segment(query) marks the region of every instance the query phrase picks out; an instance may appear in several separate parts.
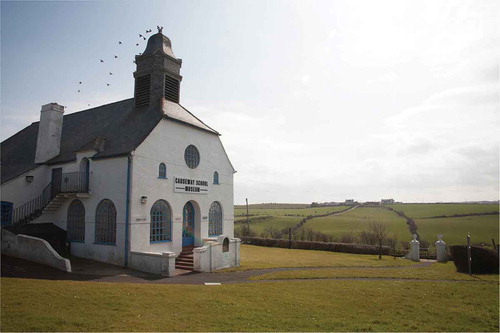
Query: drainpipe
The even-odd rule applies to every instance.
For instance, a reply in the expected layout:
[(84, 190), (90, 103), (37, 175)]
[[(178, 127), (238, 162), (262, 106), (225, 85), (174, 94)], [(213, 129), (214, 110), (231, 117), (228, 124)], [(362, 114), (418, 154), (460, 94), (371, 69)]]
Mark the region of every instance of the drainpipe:
[(132, 158), (131, 154), (128, 154), (127, 169), (127, 178), (126, 193), (126, 197), (125, 228), (125, 267), (128, 267), (129, 243), (130, 243), (129, 239), (130, 215), (130, 195), (131, 189), (130, 191), (131, 185), (131, 170)]

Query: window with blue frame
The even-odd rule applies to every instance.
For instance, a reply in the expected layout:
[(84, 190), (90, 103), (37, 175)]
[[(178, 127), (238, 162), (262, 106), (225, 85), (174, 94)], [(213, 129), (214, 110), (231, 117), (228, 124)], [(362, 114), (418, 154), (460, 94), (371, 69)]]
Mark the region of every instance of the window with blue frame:
[(12, 223), (13, 209), (13, 203), (11, 202), (1, 201), (1, 225), (9, 225)]
[(68, 208), (67, 217), (67, 237), (69, 241), (84, 242), (85, 238), (85, 209), (83, 203), (79, 200), (75, 198), (70, 204)]
[(211, 205), (209, 212), (209, 236), (216, 236), (221, 235), (223, 231), (222, 224), (222, 208), (220, 204), (220, 203), (215, 201)]
[(167, 175), (167, 171), (165, 163), (160, 163), (159, 168), (159, 174), (158, 178), (168, 178), (166, 177)]
[(153, 205), (150, 212), (150, 242), (160, 242), (171, 241), (171, 229), (172, 225), (171, 216), (171, 211), (169, 206), (167, 202), (163, 200), (157, 200)]
[(95, 234), (95, 242), (103, 244), (116, 244), (116, 209), (114, 203), (108, 199), (104, 199), (98, 204), (96, 211)]
[(213, 184), (219, 184), (219, 175), (217, 171), (215, 171), (213, 175)]

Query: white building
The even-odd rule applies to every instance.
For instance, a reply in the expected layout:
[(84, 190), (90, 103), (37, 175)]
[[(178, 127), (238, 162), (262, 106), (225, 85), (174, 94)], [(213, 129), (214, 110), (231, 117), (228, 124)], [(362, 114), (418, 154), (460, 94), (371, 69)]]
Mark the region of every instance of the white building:
[(54, 103), (42, 106), (40, 121), (32, 124), (1, 143), (1, 165), (2, 225), (34, 223), (52, 223), (66, 231), (73, 255), (171, 276), (175, 267), (206, 271), (239, 265), (239, 240), (234, 237), (233, 178), (235, 172), (221, 142), (219, 133), (207, 125), (179, 104), (181, 60), (174, 57), (170, 40), (160, 32), (150, 37), (144, 54), (136, 56), (135, 94), (133, 98), (63, 116), (64, 107)]

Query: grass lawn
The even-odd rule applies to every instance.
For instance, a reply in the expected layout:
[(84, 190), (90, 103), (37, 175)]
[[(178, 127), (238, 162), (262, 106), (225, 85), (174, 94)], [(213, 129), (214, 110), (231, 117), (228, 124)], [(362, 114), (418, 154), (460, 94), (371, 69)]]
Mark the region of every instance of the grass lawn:
[(227, 269), (219, 272), (237, 271), (255, 269), (277, 268), (284, 267), (340, 267), (365, 266), (369, 267), (392, 266), (399, 266), (414, 265), (412, 261), (385, 256), (380, 261), (377, 255), (362, 255), (323, 251), (275, 248), (264, 247), (249, 245), (241, 245), (241, 266)]
[(406, 220), (398, 216), (394, 213), (386, 209), (377, 207), (366, 207), (361, 208), (357, 208), (351, 211), (339, 215), (317, 218), (310, 220), (303, 226), (327, 234), (339, 235), (349, 233), (356, 233), (368, 230), (369, 222), (374, 221), (379, 222), (387, 226), (391, 238), (393, 234), (397, 234), (401, 240), (405, 240), (411, 237), (407, 227)]
[(406, 282), (384, 281), (323, 281), (313, 280), (224, 285), (218, 286), (139, 284), (56, 281), (2, 278), (1, 331), (490, 331), (499, 332), (498, 299), (498, 284), (470, 282)]
[(481, 216), (472, 216), (449, 218), (415, 219), (418, 227), (418, 231), (422, 238), (433, 243), (437, 240), (437, 235), (442, 234), (445, 242), (449, 245), (466, 244), (467, 231), (471, 233), (471, 239), (472, 243), (479, 243), (483, 242), (491, 245), (491, 239), (495, 238), (496, 243), (499, 243), (499, 219), (498, 215), (485, 215)]
[(404, 212), (408, 217), (415, 218), (431, 217), (436, 216), (460, 214), (495, 212), (499, 212), (499, 206), (495, 204), (393, 204), (395, 205), (387, 205), (396, 210)]
[(450, 280), (461, 281), (465, 280), (472, 281), (480, 281), (499, 282), (499, 274), (477, 275), (471, 276), (467, 274), (457, 272), (455, 266), (451, 261), (447, 263), (434, 263), (428, 267), (408, 267), (408, 266), (393, 268), (351, 268), (339, 269), (299, 270), (268, 273), (251, 278), (257, 280), (305, 279), (343, 278), (349, 277), (372, 278), (388, 278), (411, 279), (440, 280)]

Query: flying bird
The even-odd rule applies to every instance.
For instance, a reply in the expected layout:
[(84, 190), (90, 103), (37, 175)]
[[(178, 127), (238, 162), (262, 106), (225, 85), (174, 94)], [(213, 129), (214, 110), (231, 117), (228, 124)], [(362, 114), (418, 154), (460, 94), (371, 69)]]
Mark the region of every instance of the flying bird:
[(139, 34), (139, 37), (142, 38), (144, 36), (141, 34)]
[(114, 58), (118, 58), (115, 54), (114, 57)]
[(146, 40), (146, 37), (143, 37), (144, 40)]
[(121, 40), (120, 42), (119, 40), (119, 44), (122, 44)]
[(108, 84), (107, 82), (107, 86), (110, 86), (109, 82)]
[(138, 42), (136, 45), (137, 46), (139, 46)]
[(100, 62), (103, 63), (104, 62), (101, 58)]
[(80, 84), (82, 84), (81, 80), (79, 83)]
[(87, 105), (90, 106), (90, 104)]
[(109, 75), (113, 75), (113, 73), (111, 72), (109, 72)]
[(80, 90), (77, 91), (80, 92)]

